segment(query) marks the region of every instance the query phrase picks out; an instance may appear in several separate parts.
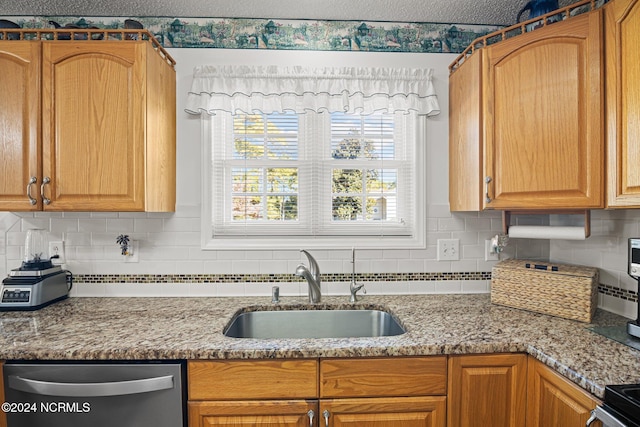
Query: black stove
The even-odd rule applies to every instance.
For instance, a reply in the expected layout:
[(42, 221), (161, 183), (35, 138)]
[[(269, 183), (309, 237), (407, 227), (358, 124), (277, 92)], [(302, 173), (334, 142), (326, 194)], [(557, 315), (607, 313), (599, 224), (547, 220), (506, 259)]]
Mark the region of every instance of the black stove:
[(640, 384), (635, 384), (631, 385), (616, 385), (606, 386), (605, 391), (604, 403), (602, 407), (619, 421), (628, 427), (640, 427)]

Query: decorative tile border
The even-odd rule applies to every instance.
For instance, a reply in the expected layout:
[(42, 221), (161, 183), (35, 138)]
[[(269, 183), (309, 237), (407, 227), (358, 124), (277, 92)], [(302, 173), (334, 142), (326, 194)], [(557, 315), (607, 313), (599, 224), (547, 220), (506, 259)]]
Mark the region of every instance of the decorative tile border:
[[(304, 280), (293, 274), (164, 274), (159, 275), (145, 274), (79, 274), (74, 276), (74, 281), (77, 283), (94, 284), (98, 283), (105, 284), (125, 283), (136, 284), (187, 283), (280, 283), (300, 282)], [(434, 272), (430, 273), (380, 273), (356, 274), (356, 280), (360, 282), (400, 282), (423, 281), (468, 281), (491, 280), (491, 272)], [(604, 284), (599, 284), (598, 289), (599, 293), (632, 302), (638, 302), (638, 296), (635, 292)], [(351, 274), (337, 273), (335, 274), (322, 274), (322, 280), (328, 282), (350, 282)]]
[[(149, 17), (130, 18), (140, 23), (153, 34), (165, 48), (269, 49), (284, 50), (341, 51), (444, 53), (460, 53), (475, 39), (504, 27), (503, 26), (430, 23), (412, 23), (360, 21), (294, 20), (230, 18)], [(124, 28), (125, 17), (19, 16), (7, 16), (2, 18), (15, 22), (24, 28), (53, 28), (52, 20), (61, 26), (72, 25), (78, 28), (94, 27), (108, 29)]]
[(599, 293), (632, 302), (637, 303), (638, 301), (638, 294), (635, 292), (604, 284), (600, 284), (598, 288)]
[[(218, 274), (164, 274), (160, 275), (140, 274), (131, 274), (127, 275), (113, 274), (102, 275), (98, 274), (79, 274), (74, 276), (74, 282), (79, 283), (138, 283), (142, 284), (161, 283), (281, 283), (300, 282), (304, 280), (293, 274)], [(482, 280), (491, 280), (491, 272), (441, 272), (439, 273), (378, 273), (356, 274), (356, 280), (363, 282), (427, 281)], [(322, 274), (322, 280), (328, 282), (348, 282), (352, 279), (350, 274), (339, 273), (337, 274)]]

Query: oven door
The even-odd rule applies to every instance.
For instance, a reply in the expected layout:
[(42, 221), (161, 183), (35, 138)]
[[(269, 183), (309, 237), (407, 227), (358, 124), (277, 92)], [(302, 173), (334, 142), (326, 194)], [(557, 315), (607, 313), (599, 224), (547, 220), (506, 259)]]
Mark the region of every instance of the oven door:
[(597, 406), (592, 412), (592, 416), (587, 422), (586, 427), (591, 426), (596, 420), (600, 420), (603, 427), (639, 427), (638, 424), (632, 422), (627, 419), (622, 415), (616, 411), (609, 407)]

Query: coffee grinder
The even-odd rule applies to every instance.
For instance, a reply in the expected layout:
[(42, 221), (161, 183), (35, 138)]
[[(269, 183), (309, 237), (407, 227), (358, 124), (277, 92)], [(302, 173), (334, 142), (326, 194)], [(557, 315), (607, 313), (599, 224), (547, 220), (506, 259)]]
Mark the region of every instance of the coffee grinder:
[(40, 229), (29, 229), (27, 233), (22, 264), (19, 268), (11, 270), (8, 277), (3, 280), (0, 290), (0, 311), (27, 310), (36, 310), (60, 300), (67, 298), (72, 286), (72, 273), (64, 269), (59, 265), (54, 265), (48, 254), (48, 244), (47, 231)]

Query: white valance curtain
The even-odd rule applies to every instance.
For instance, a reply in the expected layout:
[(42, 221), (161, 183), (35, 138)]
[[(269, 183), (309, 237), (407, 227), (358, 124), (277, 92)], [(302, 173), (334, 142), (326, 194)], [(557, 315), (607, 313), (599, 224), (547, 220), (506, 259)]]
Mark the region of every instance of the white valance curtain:
[(299, 113), (324, 111), (369, 114), (376, 112), (415, 112), (420, 115), (430, 116), (439, 114), (440, 110), (432, 81), (433, 69), (406, 69), (351, 67), (329, 68), (314, 68), (298, 66), (285, 67), (277, 66), (201, 66), (195, 68), (192, 86), (189, 92), (185, 110), (192, 114), (206, 113), (212, 115), (219, 111), (248, 114), (257, 112), (270, 113), (290, 111)]

